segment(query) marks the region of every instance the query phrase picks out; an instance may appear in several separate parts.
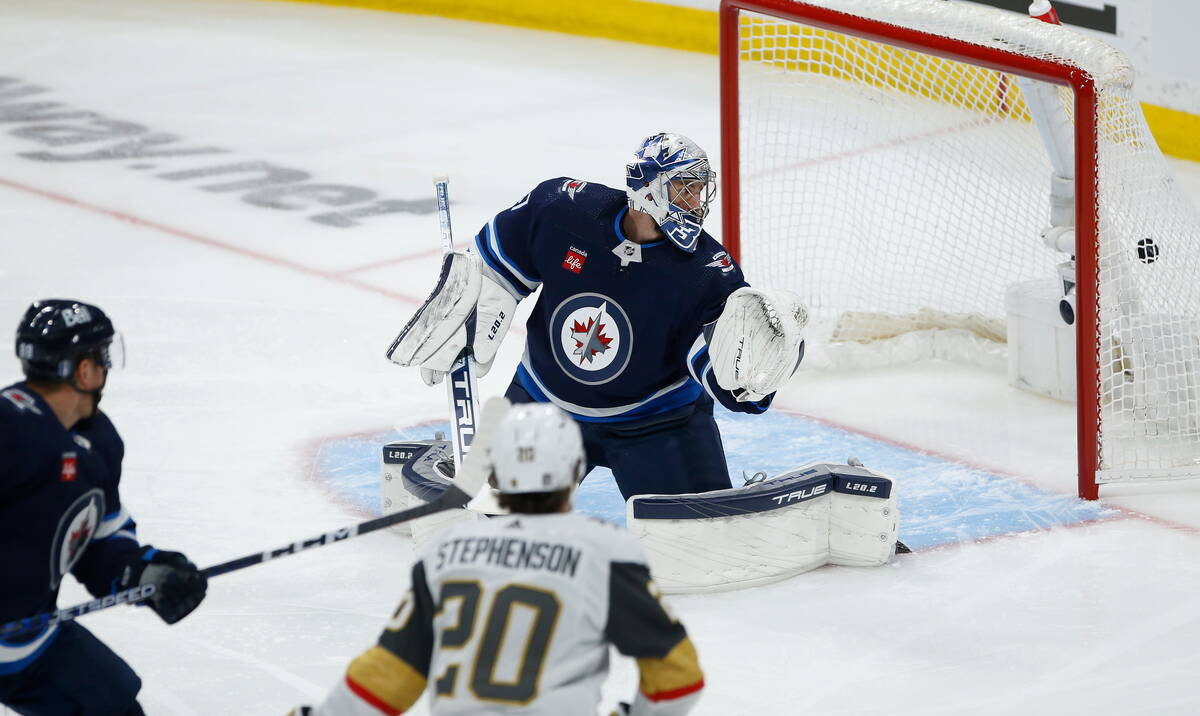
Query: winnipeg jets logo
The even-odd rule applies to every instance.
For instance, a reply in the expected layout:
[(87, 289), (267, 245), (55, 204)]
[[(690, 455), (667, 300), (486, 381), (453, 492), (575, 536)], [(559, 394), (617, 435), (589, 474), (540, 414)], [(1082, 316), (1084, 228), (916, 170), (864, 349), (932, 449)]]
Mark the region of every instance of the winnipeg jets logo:
[(594, 317), (589, 317), (586, 324), (576, 320), (571, 327), (571, 334), (576, 346), (573, 354), (579, 357), (578, 364), (582, 366), (584, 362), (593, 363), (597, 355), (602, 355), (607, 352), (615, 339), (605, 334), (606, 325), (603, 318), (607, 304), (601, 304)]
[(586, 187), (587, 182), (570, 179), (568, 179), (560, 186), (560, 192), (564, 192), (567, 193), (570, 199), (574, 200), (576, 193), (581, 191)]
[(556, 361), (564, 373), (577, 381), (589, 385), (596, 385), (608, 382), (618, 376), (629, 363), (633, 338), (629, 320), (624, 310), (609, 297), (594, 292), (574, 295), (564, 301), (553, 311), (550, 325), (551, 335), (558, 339), (553, 342)]
[(55, 589), (63, 577), (84, 553), (101, 521), (105, 506), (103, 494), (99, 489), (93, 488), (79, 496), (61, 516), (54, 540), (51, 547), (50, 564), (51, 589)]
[(74, 561), (82, 551), (83, 547), (89, 542), (96, 526), (85, 522), (80, 524), (69, 534), (67, 546), (67, 556), (70, 561)]
[(734, 267), (732, 260), (727, 252), (722, 251), (713, 255), (714, 260), (706, 264), (707, 267), (717, 268), (723, 273), (731, 273)]
[(18, 410), (25, 411), (29, 411), (35, 414), (42, 415), (41, 411), (32, 397), (23, 391), (13, 388), (0, 392), (0, 395), (10, 401)]

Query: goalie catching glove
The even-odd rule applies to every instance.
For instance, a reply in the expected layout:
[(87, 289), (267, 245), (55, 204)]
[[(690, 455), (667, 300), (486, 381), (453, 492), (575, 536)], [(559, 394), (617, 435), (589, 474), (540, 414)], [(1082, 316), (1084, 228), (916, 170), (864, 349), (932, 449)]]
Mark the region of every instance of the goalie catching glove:
[(445, 256), (438, 282), (430, 296), (402, 330), (387, 352), (388, 359), (402, 366), (420, 366), (423, 382), (431, 386), (441, 382), (465, 349), (470, 349), (476, 361), (479, 377), (486, 375), (515, 312), (518, 299), (490, 274), (477, 255), (455, 251)]
[(742, 402), (758, 402), (784, 385), (798, 367), (804, 352), (803, 331), (808, 321), (808, 311), (795, 293), (785, 290), (759, 290), (744, 286), (729, 296), (708, 340), (709, 353), (716, 382)]

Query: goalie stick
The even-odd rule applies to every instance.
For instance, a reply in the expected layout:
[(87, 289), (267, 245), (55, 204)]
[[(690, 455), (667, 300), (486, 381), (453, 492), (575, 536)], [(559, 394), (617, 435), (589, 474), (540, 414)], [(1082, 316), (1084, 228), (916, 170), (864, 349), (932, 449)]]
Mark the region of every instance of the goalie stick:
[[(450, 411), (452, 443), (456, 470), (462, 469), (465, 457), (471, 449), (476, 435), (477, 403), (476, 399), (477, 387), (473, 360), (468, 347), (457, 359), (446, 378), (448, 402)], [(444, 254), (451, 254), (454, 249), (448, 197), (448, 178), (445, 174), (434, 177), (441, 239)], [(467, 345), (470, 346), (474, 339), (473, 319), (467, 321)]]
[[(308, 550), (342, 541), (427, 515), (465, 506), (485, 482), (490, 471), (487, 449), (497, 424), (508, 408), (509, 402), (500, 396), (486, 402), (474, 444), (475, 449), (465, 461), (449, 487), (434, 501), (265, 551), (251, 554), (211, 566), (200, 571), (207, 577), (218, 576)], [(148, 583), (87, 602), (11, 622), (0, 627), (0, 638), (6, 639), (12, 636), (70, 620), (120, 604), (133, 604), (149, 598), (155, 593), (155, 586)]]

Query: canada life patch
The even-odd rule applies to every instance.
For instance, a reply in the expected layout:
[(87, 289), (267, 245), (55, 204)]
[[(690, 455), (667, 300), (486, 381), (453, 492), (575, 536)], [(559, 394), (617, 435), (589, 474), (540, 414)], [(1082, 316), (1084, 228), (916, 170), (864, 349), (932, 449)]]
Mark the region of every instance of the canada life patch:
[(553, 312), (550, 325), (553, 350), (556, 361), (563, 372), (578, 382), (588, 385), (597, 385), (609, 382), (621, 374), (628, 364), (631, 354), (633, 339), (630, 321), (622, 307), (609, 297), (595, 293), (582, 293), (564, 300)]
[(60, 482), (72, 482), (76, 481), (78, 474), (78, 465), (77, 452), (63, 452), (62, 459)]
[(580, 274), (587, 256), (587, 252), (571, 245), (564, 260), (562, 267), (576, 274)]

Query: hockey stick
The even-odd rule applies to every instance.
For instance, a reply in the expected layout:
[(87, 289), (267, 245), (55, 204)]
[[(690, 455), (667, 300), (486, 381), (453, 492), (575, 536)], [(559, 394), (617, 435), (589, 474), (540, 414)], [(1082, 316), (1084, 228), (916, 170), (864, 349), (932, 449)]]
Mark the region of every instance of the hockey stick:
[[(278, 548), (248, 555), (200, 570), (207, 577), (218, 576), (308, 550), (342, 541), (427, 515), (465, 506), (486, 481), (490, 468), (487, 456), (487, 449), (497, 424), (510, 405), (506, 399), (498, 397), (489, 400), (485, 406), (472, 454), (474, 458), (466, 460), (450, 486), (434, 501), (292, 543)], [(5, 624), (0, 630), (1, 639), (75, 619), (83, 615), (121, 604), (133, 604), (149, 598), (156, 592), (153, 584), (146, 584), (52, 612), (48, 612)]]
[[(446, 378), (448, 403), (450, 408), (452, 442), (456, 471), (462, 469), (465, 457), (471, 449), (476, 432), (477, 404), (476, 400), (477, 388), (473, 361), (468, 348), (458, 358)], [(453, 253), (453, 239), (449, 209), (448, 190), (448, 176), (441, 175), (434, 177), (441, 239), (444, 254)], [(473, 320), (467, 322), (467, 346), (474, 341)]]

